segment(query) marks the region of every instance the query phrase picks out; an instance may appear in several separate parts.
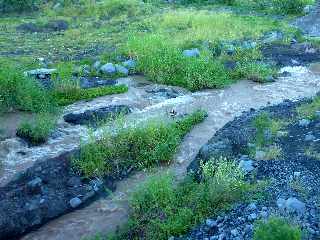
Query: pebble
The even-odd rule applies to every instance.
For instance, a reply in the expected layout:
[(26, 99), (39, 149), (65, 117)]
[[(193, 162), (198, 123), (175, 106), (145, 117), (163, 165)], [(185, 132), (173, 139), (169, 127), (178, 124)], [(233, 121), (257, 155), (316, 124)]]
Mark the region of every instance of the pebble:
[(69, 201), (70, 205), (72, 208), (76, 208), (80, 205), (81, 205), (82, 202), (80, 198), (76, 197), (74, 198), (73, 198)]
[(200, 56), (200, 51), (196, 48), (192, 49), (188, 49), (183, 51), (183, 55), (187, 57), (196, 57)]
[(305, 127), (309, 126), (310, 122), (310, 120), (304, 119), (300, 120), (299, 121), (299, 126), (304, 127)]
[(112, 74), (116, 73), (116, 66), (115, 68), (114, 64), (110, 63), (106, 63), (108, 64), (103, 64), (105, 65), (101, 66), (100, 71), (103, 73), (108, 74)]
[(217, 225), (217, 221), (211, 220), (212, 219), (207, 219), (206, 221), (206, 225), (211, 228), (218, 226)]

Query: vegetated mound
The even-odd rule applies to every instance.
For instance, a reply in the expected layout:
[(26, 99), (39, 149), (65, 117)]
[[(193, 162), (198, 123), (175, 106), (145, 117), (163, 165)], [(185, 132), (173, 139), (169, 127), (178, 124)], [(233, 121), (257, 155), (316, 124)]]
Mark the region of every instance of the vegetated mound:
[[(203, 224), (197, 227), (185, 237), (176, 239), (253, 239), (256, 230), (254, 226), (256, 220), (271, 221), (274, 215), (288, 218), (289, 222), (297, 224), (298, 228), (305, 232), (303, 239), (319, 239), (320, 235), (319, 219), (320, 215), (319, 203), (320, 191), (320, 111), (320, 97), (318, 96), (312, 100), (302, 100), (294, 102), (286, 101), (278, 105), (267, 107), (260, 110), (252, 110), (235, 119), (227, 124), (220, 130), (215, 135), (208, 143), (201, 148), (198, 155), (189, 167), (189, 171), (197, 172), (197, 176), (202, 176), (199, 172), (201, 163), (214, 159), (218, 159), (223, 156), (229, 159), (235, 159), (246, 174), (248, 182), (258, 182), (265, 181), (266, 186), (265, 191), (261, 193), (261, 197), (248, 204), (244, 203), (234, 206), (232, 210), (223, 215), (214, 216)], [(276, 233), (271, 231), (266, 239), (280, 239), (271, 237)]]
[(140, 125), (118, 127), (117, 133), (104, 132), (105, 136), (98, 141), (93, 138), (78, 149), (53, 158), (39, 160), (31, 167), (17, 175), (15, 180), (0, 188), (0, 240), (5, 240), (20, 236), (39, 227), (49, 221), (74, 209), (88, 204), (99, 196), (106, 194), (106, 189), (115, 190), (114, 182), (127, 177), (134, 171), (142, 170), (163, 164), (169, 164), (175, 152), (185, 135), (190, 131), (192, 127), (205, 119), (206, 115), (205, 111), (196, 111), (192, 114), (187, 115), (175, 120), (164, 122), (144, 123)]

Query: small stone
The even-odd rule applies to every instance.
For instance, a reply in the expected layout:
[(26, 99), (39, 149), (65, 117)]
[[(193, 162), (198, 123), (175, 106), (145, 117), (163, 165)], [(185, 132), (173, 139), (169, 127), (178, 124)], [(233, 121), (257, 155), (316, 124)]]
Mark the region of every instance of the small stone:
[(135, 61), (131, 59), (130, 59), (128, 60), (127, 60), (123, 62), (122, 63), (123, 66), (129, 69), (132, 69), (136, 67), (136, 61)]
[(185, 50), (183, 51), (183, 55), (187, 57), (196, 57), (200, 56), (200, 51), (196, 48), (192, 49)]
[(251, 211), (255, 211), (257, 208), (256, 204), (254, 203), (252, 203), (248, 205), (247, 210)]
[(245, 234), (248, 234), (252, 232), (253, 230), (253, 225), (251, 224), (247, 224), (244, 229)]
[(279, 209), (283, 210), (285, 208), (286, 204), (286, 200), (282, 198), (278, 198), (277, 202), (276, 203)]
[(226, 235), (223, 233), (222, 233), (218, 236), (218, 240), (225, 240), (226, 239)]
[(34, 194), (36, 193), (40, 193), (42, 189), (41, 190), (42, 186), (42, 179), (38, 177), (36, 177), (36, 178), (32, 180), (27, 183), (27, 187), (30, 192)]
[(301, 172), (294, 172), (294, 178), (296, 179), (300, 177), (301, 176)]
[(217, 227), (217, 221), (215, 221), (211, 219), (207, 219), (206, 221), (206, 225), (211, 228)]
[(72, 208), (76, 208), (80, 205), (81, 205), (82, 202), (80, 198), (76, 197), (74, 198), (73, 198), (69, 201), (70, 205)]
[(234, 230), (230, 230), (232, 231), (230, 232), (232, 236), (234, 236), (235, 237), (239, 235), (239, 231), (236, 229), (232, 229)]
[(266, 219), (268, 216), (268, 212), (266, 211), (262, 211), (260, 214), (262, 218)]
[(256, 150), (255, 159), (258, 160), (264, 160), (266, 157), (266, 152), (264, 151), (258, 150), (257, 152)]
[(310, 123), (310, 120), (304, 119), (303, 119), (299, 121), (299, 126), (303, 127), (307, 127)]
[(253, 221), (257, 219), (257, 214), (255, 213), (253, 213), (249, 215), (248, 218), (249, 221)]
[(246, 173), (248, 173), (254, 170), (253, 161), (248, 158), (244, 156), (243, 155), (240, 159), (239, 167)]
[(295, 212), (299, 214), (303, 214), (305, 211), (305, 203), (302, 202), (296, 198), (290, 197), (292, 198), (287, 199), (285, 205), (286, 209), (290, 212)]
[(97, 71), (98, 71), (101, 65), (101, 62), (100, 61), (96, 61), (93, 65), (93, 68)]
[(103, 64), (105, 65), (101, 66), (100, 71), (103, 73), (108, 74), (112, 74), (116, 73), (116, 66), (115, 68), (114, 64), (110, 63), (106, 63), (108, 64)]
[(115, 64), (116, 70), (117, 72), (123, 75), (127, 76), (129, 74), (129, 70), (123, 66), (117, 64), (116, 66)]
[(313, 141), (317, 138), (315, 136), (311, 134), (307, 134), (305, 137), (305, 141)]

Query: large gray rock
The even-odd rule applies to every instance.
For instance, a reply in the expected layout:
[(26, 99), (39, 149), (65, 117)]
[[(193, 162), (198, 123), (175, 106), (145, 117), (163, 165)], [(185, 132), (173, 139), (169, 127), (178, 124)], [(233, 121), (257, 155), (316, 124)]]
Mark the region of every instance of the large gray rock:
[(200, 51), (196, 48), (192, 49), (188, 49), (183, 51), (183, 55), (187, 57), (196, 57), (200, 56)]
[(305, 203), (302, 202), (296, 198), (292, 197), (290, 197), (290, 198), (286, 200), (285, 206), (287, 210), (287, 211), (291, 212), (295, 212), (299, 214), (303, 214), (305, 211)]
[(116, 68), (114, 64), (112, 63), (106, 63), (108, 64), (103, 64), (105, 65), (101, 66), (100, 71), (105, 74), (115, 74), (116, 72)]
[(117, 64), (118, 65), (115, 65), (117, 73), (121, 73), (119, 74), (126, 76), (129, 74), (129, 70), (125, 67)]

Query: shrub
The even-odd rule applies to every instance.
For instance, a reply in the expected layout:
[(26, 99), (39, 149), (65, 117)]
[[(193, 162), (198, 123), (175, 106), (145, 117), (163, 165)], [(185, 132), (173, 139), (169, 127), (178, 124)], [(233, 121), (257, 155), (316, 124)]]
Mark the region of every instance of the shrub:
[(297, 111), (300, 118), (307, 118), (311, 120), (317, 118), (317, 114), (316, 114), (320, 109), (320, 97), (318, 96), (317, 96), (309, 103), (302, 104), (302, 105), (297, 108)]
[(85, 176), (89, 177), (105, 175), (109, 175), (117, 177), (124, 173), (130, 172), (130, 170), (147, 168), (159, 164), (163, 163), (167, 164), (171, 162), (173, 156), (184, 135), (196, 124), (202, 121), (205, 117), (204, 111), (196, 111), (196, 112), (176, 122), (162, 123), (164, 122), (151, 122), (140, 125), (125, 127), (120, 127), (115, 135), (111, 135), (107, 132), (105, 136), (98, 142), (92, 141), (88, 144), (82, 146), (80, 152), (80, 157), (73, 160), (75, 167), (81, 171)]
[(142, 72), (148, 76), (152, 80), (163, 84), (183, 86), (193, 91), (205, 88), (215, 88), (224, 86), (230, 82), (223, 65), (219, 62), (214, 60), (207, 54), (192, 58), (184, 57), (180, 48), (172, 44), (170, 40), (159, 35), (147, 35), (149, 36), (131, 38), (128, 43), (128, 48), (131, 55), (135, 56), (138, 60), (138, 71)]
[(272, 217), (266, 222), (261, 221), (256, 224), (254, 234), (254, 240), (301, 240), (302, 236), (301, 229), (297, 226), (292, 225), (288, 223), (285, 219), (276, 217)]
[(306, 4), (304, 3), (307, 1), (303, 0), (273, 0), (272, 2), (276, 10), (282, 13), (287, 14), (301, 14)]
[(18, 128), (17, 132), (17, 136), (21, 137), (28, 141), (30, 143), (34, 145), (37, 145), (46, 142), (49, 136), (52, 132), (55, 127), (56, 123), (56, 118), (54, 115), (47, 113), (40, 113), (42, 114), (37, 114), (35, 119), (33, 120), (35, 121), (27, 122), (22, 122)]
[(128, 87), (125, 85), (118, 85), (114, 86), (109, 86), (99, 87), (95, 88), (83, 89), (76, 87), (72, 87), (68, 88), (58, 89), (53, 92), (53, 96), (56, 101), (58, 105), (63, 106), (71, 104), (77, 101), (84, 100), (89, 100), (93, 99), (97, 97), (114, 94), (118, 94), (123, 93), (128, 91)]
[(220, 161), (216, 161), (217, 165), (210, 162), (203, 165), (205, 177), (203, 182), (197, 182), (190, 176), (186, 177), (181, 183), (177, 184), (172, 176), (168, 174), (153, 177), (145, 182), (133, 195), (130, 202), (131, 212), (128, 226), (128, 230), (116, 237), (116, 239), (138, 239), (161, 240), (167, 239), (171, 236), (176, 236), (186, 233), (193, 226), (200, 223), (204, 219), (228, 208), (233, 203), (242, 199), (248, 186), (244, 181), (244, 175), (235, 163), (223, 159)]
[(7, 111), (11, 109), (17, 109), (26, 111), (39, 112), (47, 112), (55, 110), (55, 104), (52, 98), (48, 92), (40, 86), (40, 84), (34, 79), (25, 77), (21, 69), (16, 65), (10, 63), (6, 64), (4, 63), (0, 68), (0, 103), (1, 111)]
[(11, 12), (20, 12), (36, 10), (38, 9), (41, 3), (41, 0), (0, 0), (0, 12), (6, 12), (4, 13)]

